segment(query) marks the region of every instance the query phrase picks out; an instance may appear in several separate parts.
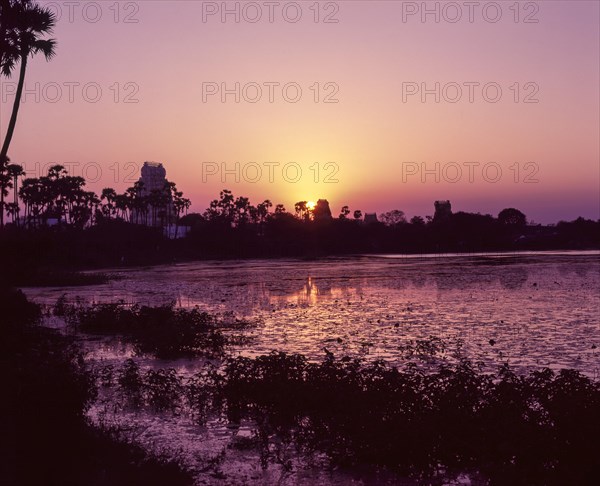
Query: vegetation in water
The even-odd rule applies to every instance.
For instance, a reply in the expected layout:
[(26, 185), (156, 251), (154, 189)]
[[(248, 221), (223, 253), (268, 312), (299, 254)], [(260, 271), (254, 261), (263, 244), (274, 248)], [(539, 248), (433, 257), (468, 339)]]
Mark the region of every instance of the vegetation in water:
[(259, 449), (263, 467), (281, 462), (281, 449), (292, 447), (301, 455), (325, 453), (332, 464), (349, 468), (366, 467), (381, 468), (432, 483), (468, 471), (476, 471), (489, 478), (490, 484), (591, 484), (596, 474), (597, 452), (600, 446), (600, 384), (572, 370), (553, 371), (544, 369), (520, 376), (504, 364), (494, 373), (483, 372), (467, 360), (440, 365), (436, 370), (425, 371), (412, 364), (400, 370), (381, 361), (369, 363), (359, 359), (337, 358), (330, 354), (320, 363), (311, 363), (304, 356), (275, 353), (253, 359), (241, 357), (228, 359), (222, 367), (213, 366), (190, 378), (178, 377), (174, 370), (143, 371), (131, 360), (117, 373), (119, 389), (139, 404), (166, 410), (170, 404), (189, 407), (198, 420), (215, 413), (225, 416), (231, 425), (249, 420), (255, 424), (254, 435), (245, 445)]
[(2, 314), (0, 349), (0, 381), (3, 387), (3, 397), (0, 403), (0, 429), (2, 437), (0, 444), (0, 484), (94, 484), (99, 486), (120, 484), (175, 485), (191, 484), (191, 476), (174, 460), (150, 455), (138, 445), (123, 438), (117, 431), (99, 429), (90, 425), (85, 413), (97, 397), (96, 376), (84, 362), (82, 354), (71, 339), (39, 325), (40, 308), (27, 300), (21, 291), (0, 288), (0, 307)]
[(84, 332), (102, 334), (116, 334), (131, 342), (138, 353), (150, 355), (161, 358), (201, 355), (208, 356), (222, 356), (227, 345), (239, 343), (240, 336), (224, 335), (224, 330), (238, 329), (250, 326), (249, 322), (236, 319), (230, 316), (226, 319), (201, 311), (197, 308), (189, 309), (175, 308), (174, 304), (156, 307), (129, 305), (123, 303), (95, 304), (91, 306), (70, 305), (60, 298), (54, 308), (54, 313), (65, 317), (68, 323)]

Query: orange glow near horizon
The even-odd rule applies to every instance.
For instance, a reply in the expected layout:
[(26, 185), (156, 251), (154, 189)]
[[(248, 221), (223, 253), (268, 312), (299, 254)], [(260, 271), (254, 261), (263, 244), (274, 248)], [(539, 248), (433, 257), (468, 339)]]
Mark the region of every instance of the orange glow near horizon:
[[(537, 23), (514, 22), (507, 7), (501, 21), (422, 22), (414, 17), (403, 23), (402, 2), (339, 2), (338, 23), (314, 23), (308, 8), (301, 22), (222, 22), (215, 18), (202, 23), (202, 2), (157, 2), (141, 2), (136, 23), (113, 22), (109, 9), (99, 22), (69, 21), (66, 8), (55, 32), (58, 56), (48, 63), (38, 57), (29, 62), (26, 90), (9, 156), (33, 177), (48, 163), (72, 164), (72, 174), (85, 176), (96, 193), (109, 186), (121, 191), (134, 183), (145, 160), (162, 161), (169, 177), (192, 201), (192, 211), (202, 212), (224, 187), (249, 198), (253, 204), (268, 199), (292, 212), (296, 201), (327, 199), (334, 215), (345, 205), (365, 213), (401, 209), (409, 216), (433, 214), (433, 200), (450, 199), (455, 210), (496, 214), (505, 207), (518, 207), (534, 220), (548, 223), (580, 216), (600, 218), (600, 99), (598, 3), (581, 1), (541, 2)], [(1, 82), (0, 131), (4, 134), (12, 104), (15, 77)], [(435, 94), (406, 96), (406, 83), (431, 89), (440, 83), (439, 101)], [(503, 96), (496, 102), (484, 101), (482, 87), (490, 82), (501, 87)], [(285, 100), (283, 86), (290, 83), (300, 87), (303, 95), (295, 102)], [(465, 83), (479, 83), (471, 103)], [(456, 84), (463, 88), (461, 101), (445, 101), (455, 95)], [(272, 103), (266, 83), (277, 83)], [(263, 98), (248, 102), (259, 85)], [(99, 100), (89, 101), (95, 94), (94, 83), (102, 89)], [(73, 102), (69, 101), (69, 83), (76, 83)], [(220, 89), (218, 94), (207, 95), (207, 86)], [(57, 84), (63, 92), (55, 102)], [(222, 95), (221, 86), (234, 93)], [(291, 100), (294, 88), (285, 93)]]

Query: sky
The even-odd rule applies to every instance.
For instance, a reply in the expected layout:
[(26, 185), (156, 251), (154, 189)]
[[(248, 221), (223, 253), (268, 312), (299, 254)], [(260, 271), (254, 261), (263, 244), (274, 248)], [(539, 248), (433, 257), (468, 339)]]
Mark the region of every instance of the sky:
[[(49, 164), (65, 164), (73, 175), (84, 175), (91, 190), (113, 187), (120, 191), (133, 184), (144, 161), (163, 162), (169, 178), (193, 201), (192, 210), (202, 212), (224, 187), (257, 203), (267, 198), (292, 210), (295, 201), (328, 199), (335, 216), (344, 204), (367, 213), (401, 209), (409, 216), (433, 214), (433, 201), (448, 198), (454, 210), (496, 214), (505, 207), (518, 207), (534, 222), (550, 223), (579, 217), (600, 219), (600, 1), (480, 2), (326, 1), (221, 2), (169, 1), (109, 2), (41, 2), (60, 16), (53, 36), (58, 42), (57, 55), (50, 63), (38, 57), (30, 62), (16, 132), (9, 153), (12, 161), (24, 165), (29, 176), (39, 176)], [(16, 75), (0, 84), (0, 130), (4, 137), (17, 80)]]

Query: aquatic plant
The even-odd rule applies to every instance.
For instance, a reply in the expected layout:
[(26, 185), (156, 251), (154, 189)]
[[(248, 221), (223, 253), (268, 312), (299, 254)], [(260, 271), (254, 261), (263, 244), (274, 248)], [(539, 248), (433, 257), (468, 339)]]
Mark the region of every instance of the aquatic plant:
[(70, 305), (61, 300), (55, 306), (55, 312), (65, 316), (68, 323), (84, 332), (103, 334), (116, 334), (133, 343), (137, 353), (148, 354), (161, 358), (169, 358), (194, 355), (221, 356), (226, 345), (235, 341), (235, 337), (226, 337), (222, 330), (247, 325), (242, 321), (223, 320), (215, 316), (201, 311), (197, 308), (189, 309), (175, 308), (173, 304), (156, 307), (151, 307), (135, 305), (129, 306), (121, 302), (104, 304), (97, 304), (90, 306)]
[(100, 486), (117, 484), (174, 485), (191, 484), (191, 476), (176, 460), (153, 456), (115, 431), (95, 428), (88, 423), (86, 412), (96, 397), (96, 376), (84, 361), (82, 353), (72, 339), (39, 325), (40, 307), (26, 300), (21, 291), (0, 288), (0, 306), (2, 313), (0, 348), (0, 383), (2, 387), (2, 399), (0, 403), (0, 429), (2, 436), (0, 443), (0, 484), (96, 484)]
[[(136, 368), (136, 379), (119, 382), (121, 386), (144, 397), (142, 402), (150, 406), (157, 396), (186, 404), (200, 421), (210, 415), (222, 415), (233, 425), (249, 421), (254, 424), (254, 433), (242, 446), (257, 448), (264, 469), (271, 463), (290, 466), (287, 452), (291, 447), (301, 456), (310, 457), (315, 454), (326, 454), (332, 464), (349, 468), (363, 467), (381, 468), (433, 484), (468, 471), (483, 475), (493, 484), (589, 484), (595, 474), (596, 452), (600, 443), (600, 384), (572, 370), (554, 372), (548, 369), (537, 370), (525, 375), (517, 374), (506, 364), (493, 373), (483, 372), (465, 359), (426, 370), (412, 364), (400, 370), (381, 361), (371, 362), (328, 354), (321, 363), (311, 362), (302, 355), (274, 352), (254, 359), (239, 357), (229, 359), (220, 367), (212, 365), (190, 378), (184, 378), (171, 370), (163, 371), (156, 380), (155, 371), (142, 373)], [(128, 362), (121, 373), (136, 367)]]
[(261, 437), (291, 437), (300, 450), (324, 451), (334, 463), (350, 466), (369, 464), (389, 468), (407, 474), (433, 476), (441, 467), (448, 471), (479, 470), (500, 484), (563, 484), (567, 481), (583, 485), (595, 475), (595, 453), (600, 445), (600, 384), (572, 370), (563, 370), (558, 373), (545, 369), (518, 376), (506, 364), (493, 374), (480, 373), (468, 360), (440, 366), (435, 372), (425, 373), (413, 366), (400, 371), (380, 361), (366, 363), (348, 358), (335, 359), (331, 354), (320, 364), (310, 363), (304, 356), (274, 353), (254, 359), (240, 357), (228, 360), (217, 388), (225, 403), (225, 411), (231, 422), (249, 418), (255, 420)]

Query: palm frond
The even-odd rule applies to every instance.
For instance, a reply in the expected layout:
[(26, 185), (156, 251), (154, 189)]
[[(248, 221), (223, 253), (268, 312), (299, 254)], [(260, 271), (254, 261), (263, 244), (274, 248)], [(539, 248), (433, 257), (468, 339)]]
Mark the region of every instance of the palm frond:
[(45, 57), (47, 61), (51, 60), (56, 54), (56, 50), (55, 48), (57, 44), (55, 39), (38, 39), (33, 42), (31, 47), (30, 52), (33, 56), (38, 53), (42, 53)]
[(49, 9), (36, 4), (34, 4), (25, 10), (24, 20), (27, 24), (28, 29), (38, 34), (48, 34), (52, 32), (56, 23), (56, 16), (54, 12)]
[(14, 69), (16, 65), (16, 58), (11, 57), (7, 57), (4, 61), (3, 59), (1, 66), (0, 64), (0, 74), (8, 78), (10, 78)]

